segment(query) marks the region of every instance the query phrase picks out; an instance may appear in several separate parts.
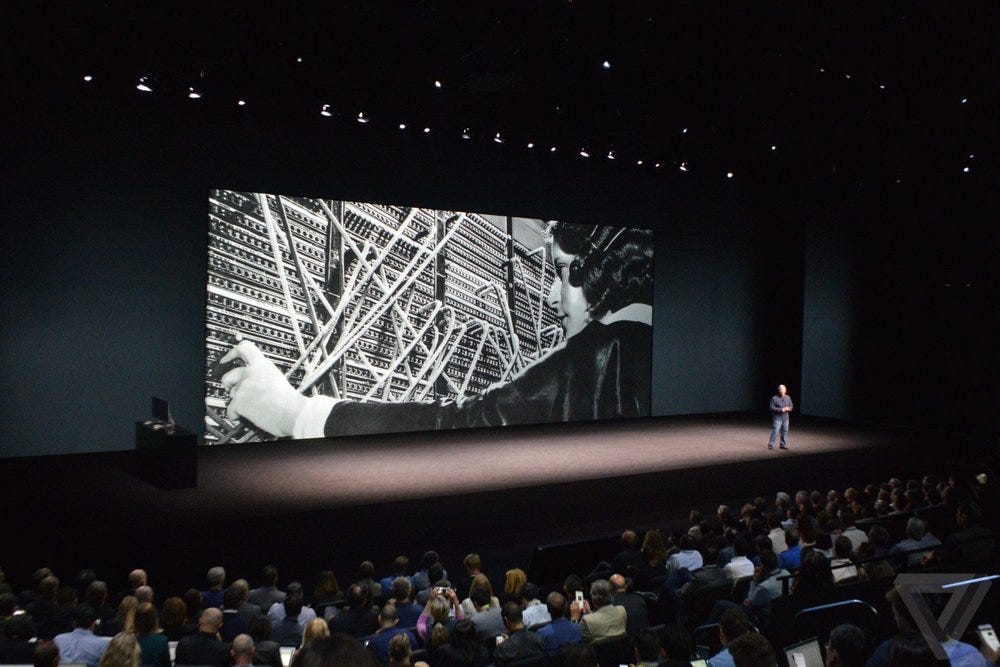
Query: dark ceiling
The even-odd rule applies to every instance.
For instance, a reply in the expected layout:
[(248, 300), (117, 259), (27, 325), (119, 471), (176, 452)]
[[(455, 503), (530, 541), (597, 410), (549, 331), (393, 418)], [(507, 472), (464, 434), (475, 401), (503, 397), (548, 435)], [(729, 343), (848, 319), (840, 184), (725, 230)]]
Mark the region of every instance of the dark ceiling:
[[(950, 174), (991, 169), (997, 136), (998, 5), (994, 2), (681, 3), (671, 2), (337, 2), (309, 11), (295, 3), (267, 7), (235, 2), (75, 2), (10, 11), (8, 48), (20, 90), (54, 99), (69, 95), (135, 96), (138, 76), (150, 76), (157, 96), (235, 113), (253, 113), (270, 123), (294, 125), (329, 104), (334, 122), (353, 122), (362, 111), (383, 131), (431, 126), (437, 137), (458, 137), (468, 127), (473, 141), (492, 141), (498, 131), (512, 151), (555, 147), (574, 156), (585, 146), (594, 158), (606, 159), (609, 151), (632, 169), (677, 168), (684, 162), (694, 172), (771, 169), (814, 175), (837, 173), (892, 180), (930, 171)], [(204, 94), (198, 101), (185, 100), (190, 85)]]

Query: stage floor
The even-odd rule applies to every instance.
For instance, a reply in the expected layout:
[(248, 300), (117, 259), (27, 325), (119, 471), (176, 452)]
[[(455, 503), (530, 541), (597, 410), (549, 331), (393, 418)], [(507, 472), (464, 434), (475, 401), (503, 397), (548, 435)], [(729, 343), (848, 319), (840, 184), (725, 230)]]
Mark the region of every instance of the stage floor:
[(162, 490), (136, 479), (131, 452), (0, 460), (7, 529), (21, 538), (18, 551), (4, 554), (4, 567), (30, 571), (43, 563), (73, 571), (99, 563), (120, 573), (142, 564), (200, 579), (208, 566), (221, 562), (248, 577), (266, 562), (279, 562), (299, 572), (349, 568), (367, 557), (384, 566), (399, 552), (415, 558), (426, 549), (436, 548), (456, 562), (472, 549), (491, 554), (496, 562), (525, 562), (537, 544), (619, 534), (624, 527), (668, 527), (693, 508), (711, 512), (719, 502), (738, 507), (752, 497), (782, 491), (840, 488), (942, 470), (941, 446), (947, 446), (949, 466), (983, 456), (962, 440), (935, 433), (834, 422), (800, 416), (792, 422), (790, 451), (766, 450), (770, 426), (766, 415), (715, 415), (350, 438), (334, 441), (289, 441), (200, 448), (197, 489)]

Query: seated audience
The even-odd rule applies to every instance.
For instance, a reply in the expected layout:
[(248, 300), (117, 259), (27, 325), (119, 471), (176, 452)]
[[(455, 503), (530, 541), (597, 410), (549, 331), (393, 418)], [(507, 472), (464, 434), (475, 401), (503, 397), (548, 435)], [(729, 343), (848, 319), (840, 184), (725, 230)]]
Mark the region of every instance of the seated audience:
[[(461, 602), (461, 606), (464, 616), (471, 618), (482, 611), (500, 607), (499, 599), (493, 595), (491, 583), (486, 575), (478, 574), (472, 580), (470, 585), (469, 596)], [(477, 596), (472, 595), (478, 591), (484, 591)], [(473, 600), (476, 599), (480, 600), (479, 605)]]
[(220, 633), (222, 641), (231, 642), (237, 635), (246, 633), (250, 624), (260, 613), (260, 609), (255, 606), (249, 607), (246, 603), (248, 592), (241, 587), (233, 584), (224, 590), (222, 607), (223, 619), (223, 625)]
[(514, 568), (509, 570), (505, 574), (505, 579), (504, 592), (500, 597), (500, 601), (502, 605), (512, 601), (519, 602), (521, 595), (521, 587), (526, 583), (527, 579), (526, 573), (521, 568)]
[(33, 667), (58, 667), (60, 657), (58, 648), (53, 641), (47, 640), (40, 640), (34, 645), (33, 658), (32, 662), (27, 664), (33, 664)]
[(421, 606), (413, 602), (411, 598), (412, 592), (412, 585), (408, 577), (400, 576), (392, 581), (391, 588), (391, 603), (395, 606), (398, 619), (398, 626), (405, 628), (414, 628), (422, 610)]
[(267, 565), (263, 569), (261, 586), (250, 591), (248, 597), (247, 601), (258, 606), (263, 610), (269, 610), (273, 605), (284, 601), (286, 594), (277, 588), (278, 575), (278, 571), (276, 567), (272, 565)]
[(665, 567), (668, 572), (673, 573), (683, 568), (693, 572), (701, 568), (704, 564), (704, 560), (701, 553), (695, 549), (694, 538), (689, 534), (685, 534), (680, 537), (678, 545), (679, 550), (667, 559)]
[(523, 610), (522, 616), (525, 626), (532, 630), (532, 626), (550, 622), (551, 618), (545, 605), (538, 599), (539, 589), (537, 585), (531, 582), (526, 582), (521, 589), (521, 598), (520, 603)]
[(642, 562), (641, 546), (638, 535), (634, 530), (628, 529), (623, 532), (621, 539), (622, 550), (612, 560), (610, 566), (613, 573), (626, 574), (630, 568), (638, 567)]
[(868, 642), (864, 632), (857, 626), (850, 624), (841, 624), (831, 630), (826, 647), (826, 667), (864, 667), (870, 652), (868, 648)]
[(800, 564), (802, 547), (799, 543), (799, 534), (797, 528), (791, 527), (785, 530), (785, 541), (788, 546), (787, 549), (779, 554), (779, 561), (782, 567), (789, 570), (794, 570), (798, 568)]
[(854, 580), (858, 578), (858, 570), (852, 563), (851, 557), (853, 550), (853, 546), (849, 538), (844, 535), (838, 535), (834, 543), (834, 557), (830, 563), (835, 584), (847, 579)]
[(361, 563), (358, 572), (358, 583), (369, 588), (369, 599), (374, 604), (378, 604), (383, 595), (383, 591), (379, 582), (375, 580), (375, 567), (372, 562), (366, 560)]
[(399, 555), (394, 559), (392, 569), (392, 574), (385, 577), (379, 582), (383, 590), (387, 590), (391, 589), (394, 581), (400, 577), (406, 578), (412, 586), (412, 581), (409, 575), (410, 561), (408, 557), (404, 555)]
[(416, 639), (410, 631), (399, 624), (396, 605), (388, 604), (383, 606), (378, 618), (379, 628), (368, 645), (369, 649), (373, 651), (380, 663), (385, 664), (389, 661), (389, 650), (390, 642), (401, 634), (407, 642), (407, 646), (416, 646)]
[(661, 645), (660, 638), (656, 632), (648, 628), (641, 631), (636, 635), (634, 643), (635, 667), (659, 667), (661, 658)]
[[(337, 579), (332, 570), (324, 570), (319, 573), (316, 585), (313, 592), (311, 607), (316, 613), (318, 617), (324, 617), (324, 612), (328, 606), (340, 604), (344, 601), (344, 593), (340, 588)], [(386, 585), (385, 590), (390, 589)]]
[(254, 664), (255, 648), (253, 640), (251, 636), (247, 634), (238, 634), (232, 641), (230, 652), (234, 667), (248, 667)]
[(733, 545), (733, 557), (723, 568), (727, 577), (734, 580), (753, 575), (754, 571), (754, 564), (746, 557), (750, 550), (750, 546), (746, 537), (740, 535), (735, 538)]
[(610, 637), (626, 634), (627, 613), (624, 608), (615, 606), (611, 601), (611, 588), (608, 580), (597, 580), (591, 584), (589, 602), (585, 599), (582, 605), (574, 601), (570, 607), (572, 619), (580, 624), (581, 636), (585, 643), (589, 643)]
[(265, 615), (260, 615), (250, 623), (249, 634), (254, 643), (254, 649), (253, 664), (265, 667), (282, 667), (280, 645), (272, 639), (272, 624), (269, 617)]
[[(30, 664), (33, 659), (35, 646), (31, 641), (35, 636), (35, 628), (30, 615), (24, 613), (10, 616), (4, 626), (3, 634), (0, 638), (0, 664)], [(89, 609), (78, 608), (77, 614), (87, 613), (91, 619), (94, 613)], [(97, 653), (94, 663), (99, 659), (100, 652)], [(83, 621), (78, 621), (75, 616), (75, 622), (79, 624)], [(107, 640), (101, 640), (102, 646)], [(96, 652), (97, 646), (92, 647)], [(64, 662), (70, 662), (64, 658)]]
[(729, 643), (727, 647), (732, 657), (734, 667), (777, 667), (777, 659), (773, 648), (768, 640), (762, 635), (756, 632), (747, 632)]
[(279, 628), (283, 620), (294, 610), (299, 627), (299, 633), (303, 632), (307, 624), (317, 617), (315, 611), (304, 604), (304, 592), (301, 583), (293, 581), (288, 585), (284, 602), (273, 604), (267, 611), (267, 615), (271, 618), (275, 634), (275, 639), (282, 641), (278, 638)]
[(720, 641), (723, 647), (721, 651), (708, 660), (709, 667), (736, 667), (728, 645), (749, 631), (749, 621), (745, 613), (737, 608), (730, 608), (725, 611), (720, 620), (719, 635)]
[(197, 625), (187, 622), (188, 613), (184, 600), (179, 597), (170, 597), (165, 600), (163, 605), (160, 625), (163, 633), (169, 641), (179, 641), (182, 637), (197, 633)]
[(355, 583), (349, 587), (347, 595), (347, 605), (343, 611), (329, 621), (330, 634), (343, 633), (356, 638), (362, 638), (374, 633), (378, 629), (377, 613), (371, 609), (368, 597), (370, 589), (366, 586)]
[[(108, 645), (110, 638), (98, 637), (95, 633), (96, 617), (92, 609), (84, 607), (78, 607), (74, 619), (75, 627), (71, 632), (58, 635), (53, 640), (59, 649), (61, 663), (80, 663), (85, 664), (89, 667), (96, 667)], [(8, 636), (10, 636), (10, 627), (8, 623)]]
[[(926, 522), (917, 517), (910, 517), (906, 525), (906, 537), (891, 548), (889, 553), (901, 553), (923, 548), (937, 546), (941, 544), (940, 540), (927, 530)], [(918, 566), (923, 558), (929, 556), (930, 552), (925, 551), (906, 554), (905, 559), (901, 556), (897, 559), (897, 568), (902, 566), (913, 567)]]
[(212, 607), (221, 608), (223, 601), (223, 590), (225, 585), (226, 575), (226, 570), (221, 566), (214, 566), (207, 571), (206, 578), (208, 586), (207, 590), (202, 591), (202, 608)]
[[(412, 582), (416, 591), (422, 591), (430, 587), (433, 581), (429, 576), (429, 570), (432, 565), (440, 562), (439, 556), (436, 551), (430, 550), (425, 553), (421, 561), (420, 569), (412, 575)], [(440, 578), (447, 579), (447, 572), (442, 566)]]
[(566, 644), (580, 644), (582, 640), (580, 629), (578, 625), (566, 618), (566, 598), (558, 592), (554, 591), (546, 597), (546, 606), (552, 620), (549, 624), (539, 629), (538, 634), (543, 638), (545, 645), (545, 654), (551, 658), (560, 647)]
[(412, 662), (413, 651), (410, 639), (403, 635), (394, 635), (389, 643), (387, 667), (428, 667), (428, 663), (422, 661)]
[(643, 629), (649, 626), (648, 609), (645, 598), (628, 590), (627, 580), (620, 574), (613, 574), (609, 580), (613, 604), (626, 609), (626, 633), (633, 636)]
[(175, 655), (175, 665), (205, 665), (213, 667), (228, 667), (230, 660), (229, 645), (219, 639), (218, 635), (223, 620), (222, 613), (217, 607), (209, 607), (203, 611), (199, 619), (198, 630), (196, 634), (183, 637), (177, 644)]
[(99, 667), (140, 667), (142, 661), (140, 648), (133, 632), (122, 632), (112, 637), (99, 661)]
[(545, 649), (545, 640), (536, 633), (527, 629), (524, 624), (520, 605), (513, 600), (503, 605), (502, 610), (503, 621), (506, 631), (493, 653), (493, 663), (498, 667), (504, 667), (512, 662), (536, 656), (542, 655)]
[(142, 664), (155, 667), (171, 667), (168, 640), (166, 636), (160, 632), (157, 612), (153, 604), (149, 602), (143, 602), (137, 608), (135, 620), (135, 631), (142, 657)]
[[(424, 645), (430, 648), (435, 648), (448, 641), (455, 623), (463, 619), (463, 614), (454, 589), (448, 588), (431, 596), (417, 622), (417, 633)], [(488, 614), (478, 614), (477, 618), (484, 619)]]
[(432, 654), (434, 667), (485, 667), (491, 663), (489, 652), (480, 640), (475, 626), (470, 619), (464, 619), (456, 623), (453, 631), (451, 641), (432, 650)]
[(465, 575), (456, 586), (456, 590), (460, 598), (467, 597), (474, 579), (477, 576), (482, 575), (482, 560), (478, 553), (469, 553), (463, 560), (463, 566), (465, 570)]

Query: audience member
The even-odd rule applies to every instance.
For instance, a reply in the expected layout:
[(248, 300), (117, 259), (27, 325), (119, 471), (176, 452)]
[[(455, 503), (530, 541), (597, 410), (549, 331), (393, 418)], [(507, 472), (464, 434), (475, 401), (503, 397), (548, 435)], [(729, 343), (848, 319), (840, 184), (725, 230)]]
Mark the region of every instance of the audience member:
[[(479, 574), (472, 578), (468, 597), (462, 601), (461, 605), (464, 615), (471, 618), (482, 611), (500, 607), (499, 599), (493, 595), (492, 585), (486, 575)], [(478, 591), (482, 591), (476, 595), (472, 595)], [(474, 601), (479, 600), (479, 605)]]
[(375, 653), (378, 661), (385, 665), (389, 659), (389, 644), (398, 635), (403, 635), (411, 647), (416, 645), (416, 639), (408, 629), (399, 625), (396, 605), (388, 604), (383, 606), (378, 617), (379, 628), (367, 647)]
[(856, 580), (859, 575), (857, 568), (852, 564), (851, 555), (852, 557), (853, 547), (852, 543), (848, 537), (844, 535), (838, 535), (834, 543), (834, 556), (830, 564), (835, 584), (845, 580)]
[(417, 621), (422, 610), (421, 606), (413, 602), (411, 598), (412, 594), (412, 585), (408, 577), (404, 576), (399, 576), (394, 579), (391, 584), (391, 603), (395, 605), (399, 626), (403, 628), (415, 628)]
[[(35, 646), (31, 641), (35, 636), (35, 627), (30, 615), (23, 613), (10, 617), (4, 627), (4, 632), (0, 639), (0, 664), (30, 664), (33, 660)], [(97, 653), (94, 662), (95, 664), (101, 653)], [(107, 640), (101, 640), (102, 646)], [(89, 616), (93, 617), (92, 612), (88, 612)], [(78, 608), (78, 615), (81, 613)], [(75, 637), (73, 641), (77, 641)], [(97, 647), (93, 647), (95, 651)]]
[(221, 566), (214, 566), (207, 571), (206, 578), (208, 589), (202, 592), (202, 608), (212, 607), (221, 608), (223, 603), (223, 590), (226, 579), (226, 570)]
[[(416, 591), (422, 591), (431, 586), (432, 581), (428, 575), (428, 571), (431, 565), (440, 561), (437, 551), (430, 550), (425, 553), (421, 561), (420, 569), (412, 575), (412, 582)], [(447, 579), (447, 572), (442, 568), (442, 574), (441, 578)]]
[(272, 565), (268, 565), (263, 568), (261, 586), (250, 591), (248, 598), (248, 602), (258, 605), (262, 610), (268, 610), (275, 604), (284, 602), (286, 594), (277, 588), (278, 576), (278, 571), (276, 567)]
[(367, 637), (378, 629), (378, 614), (372, 610), (368, 600), (369, 587), (359, 584), (352, 584), (347, 590), (347, 604), (343, 612), (330, 619), (330, 634), (342, 633), (355, 638)]
[(177, 597), (170, 597), (165, 600), (162, 608), (161, 625), (162, 631), (169, 641), (179, 641), (182, 637), (197, 633), (197, 625), (187, 622), (188, 614), (184, 599)]
[(123, 598), (118, 606), (118, 610), (116, 616), (98, 625), (98, 634), (105, 637), (111, 637), (121, 632), (133, 632), (135, 615), (138, 605), (137, 598), (130, 595)]
[(229, 645), (219, 639), (218, 634), (223, 620), (222, 611), (215, 607), (209, 607), (204, 610), (200, 616), (197, 633), (181, 638), (177, 645), (175, 655), (175, 665), (205, 665), (213, 667), (228, 667), (230, 660)]
[(613, 574), (609, 580), (609, 584), (611, 588), (611, 599), (613, 604), (626, 609), (626, 633), (634, 637), (641, 630), (649, 626), (648, 607), (645, 598), (633, 592), (629, 592), (627, 580), (620, 574)]
[(249, 629), (249, 633), (254, 643), (254, 649), (253, 664), (265, 667), (282, 667), (282, 662), (279, 644), (272, 639), (272, 624), (268, 616), (262, 614), (252, 621)]
[(482, 560), (478, 553), (469, 553), (463, 560), (463, 566), (465, 570), (465, 574), (461, 581), (456, 584), (456, 590), (460, 598), (467, 597), (471, 588), (472, 583), (476, 576), (482, 575)]
[(395, 635), (389, 643), (387, 667), (428, 667), (427, 663), (422, 661), (412, 662), (413, 651), (411, 640), (404, 635)]
[(392, 573), (380, 580), (380, 584), (383, 590), (387, 590), (391, 589), (394, 582), (397, 578), (402, 577), (408, 580), (412, 586), (412, 580), (409, 574), (410, 562), (409, 558), (404, 555), (399, 555), (393, 560)]
[(369, 599), (373, 604), (377, 604), (382, 598), (383, 594), (383, 589), (379, 582), (375, 580), (375, 565), (370, 561), (366, 560), (361, 563), (358, 570), (358, 583), (369, 588)]
[(724, 571), (729, 578), (734, 580), (753, 575), (754, 571), (754, 564), (746, 557), (750, 551), (750, 546), (746, 537), (739, 535), (734, 541), (733, 546), (734, 556), (724, 567)]
[(106, 582), (95, 579), (89, 583), (85, 591), (85, 598), (80, 606), (87, 606), (94, 610), (96, 618), (102, 622), (109, 620), (115, 616), (116, 610), (107, 603), (109, 592)]
[(777, 667), (777, 661), (775, 652), (769, 641), (761, 634), (754, 632), (747, 632), (729, 643), (728, 648), (732, 657), (734, 667)]
[[(85, 664), (89, 667), (96, 667), (108, 645), (110, 639), (105, 637), (98, 637), (95, 633), (96, 617), (92, 609), (78, 606), (74, 619), (75, 627), (71, 632), (58, 635), (53, 640), (59, 650), (61, 663), (80, 663)], [(8, 638), (10, 635), (10, 624), (8, 624)]]
[(643, 560), (640, 548), (640, 543), (638, 535), (635, 530), (627, 529), (622, 534), (621, 539), (622, 551), (615, 555), (610, 565), (612, 572), (620, 574), (627, 574), (630, 570), (640, 566)]
[(798, 530), (794, 527), (790, 527), (785, 530), (785, 541), (788, 547), (787, 549), (779, 554), (779, 560), (782, 567), (789, 570), (794, 570), (799, 567), (801, 560), (801, 553), (802, 549), (799, 543), (799, 535)]
[[(446, 588), (435, 591), (434, 595), (430, 597), (417, 621), (417, 633), (424, 645), (429, 647), (436, 648), (447, 641), (456, 622), (464, 618), (454, 589)], [(485, 619), (489, 614), (481, 614), (476, 617)]]
[(690, 649), (691, 644), (690, 637), (682, 628), (675, 624), (669, 624), (660, 634), (661, 667), (689, 667), (691, 658)]
[(498, 638), (498, 644), (493, 653), (493, 663), (498, 667), (503, 667), (512, 662), (536, 656), (543, 655), (545, 648), (545, 640), (536, 633), (527, 629), (524, 624), (521, 607), (517, 602), (511, 601), (504, 604), (502, 608), (502, 616), (506, 634)]
[(248, 593), (241, 587), (232, 584), (224, 591), (222, 608), (223, 618), (223, 624), (219, 635), (223, 641), (232, 642), (237, 635), (246, 633), (251, 622), (260, 614), (260, 610), (255, 607), (247, 608), (246, 601)]
[(230, 652), (234, 667), (247, 667), (254, 664), (255, 648), (253, 640), (251, 636), (245, 633), (235, 636), (232, 642)]
[[(910, 517), (906, 525), (906, 537), (891, 548), (890, 553), (901, 553), (924, 548), (937, 546), (941, 544), (940, 540), (927, 530), (926, 522), (918, 517)], [(904, 559), (901, 555), (897, 560), (897, 567), (905, 566), (914, 567), (919, 565), (922, 559), (930, 555), (930, 551), (907, 553)]]
[(272, 621), (272, 638), (282, 647), (299, 647), (302, 643), (305, 629), (312, 621), (316, 620), (325, 623), (322, 619), (316, 619), (314, 613), (306, 615), (306, 609), (303, 604), (303, 599), (301, 588), (296, 589), (290, 584), (288, 588), (289, 593), (284, 602), (277, 605), (281, 614), (268, 612), (268, 616)]
[[(842, 527), (842, 534), (850, 540), (852, 544), (852, 551), (857, 551), (861, 544), (868, 541), (868, 536), (866, 533), (855, 526), (855, 512), (846, 508), (840, 511), (839, 516), (840, 523)], [(854, 489), (848, 489), (849, 492)]]
[(538, 598), (539, 594), (539, 589), (537, 585), (531, 582), (526, 582), (521, 589), (521, 598), (520, 602), (522, 609), (522, 618), (526, 628), (533, 629), (534, 626), (552, 621), (547, 608)]
[(491, 663), (489, 652), (480, 640), (475, 626), (470, 619), (463, 619), (455, 624), (450, 642), (432, 650), (432, 654), (434, 667), (485, 667)]
[[(310, 606), (319, 617), (325, 617), (325, 611), (328, 606), (340, 604), (344, 601), (344, 594), (333, 571), (329, 570), (324, 570), (319, 573), (316, 585), (313, 591), (312, 601)], [(389, 586), (383, 586), (384, 590), (389, 591)]]
[(99, 661), (99, 667), (140, 667), (142, 660), (140, 647), (133, 632), (121, 632), (112, 637)]
[(521, 587), (527, 582), (527, 575), (521, 568), (514, 568), (506, 571), (505, 578), (504, 592), (500, 597), (501, 604), (505, 604), (508, 602), (519, 602), (521, 595)]
[(34, 646), (32, 661), (33, 667), (58, 667), (60, 658), (59, 650), (53, 641), (47, 640), (40, 640)]
[(562, 646), (566, 644), (580, 644), (582, 640), (580, 629), (578, 625), (566, 618), (566, 598), (558, 592), (554, 591), (546, 597), (546, 607), (552, 620), (549, 624), (539, 629), (538, 634), (544, 639), (546, 655), (550, 657)]
[(735, 663), (729, 647), (730, 643), (734, 641), (749, 631), (749, 621), (745, 613), (737, 608), (730, 608), (725, 611), (720, 620), (719, 637), (724, 648), (708, 660), (709, 667), (734, 667)]
[(864, 667), (869, 654), (867, 639), (864, 632), (858, 627), (852, 624), (841, 624), (831, 630), (826, 647), (826, 667)]
[(654, 630), (647, 628), (641, 631), (635, 636), (634, 647), (635, 659), (636, 657), (635, 667), (659, 667), (661, 659), (661, 645), (660, 638)]
[(157, 611), (153, 604), (149, 602), (142, 602), (137, 609), (135, 619), (135, 632), (139, 647), (141, 651), (143, 665), (155, 667), (171, 667), (168, 640), (166, 636), (160, 632)]
[(602, 639), (626, 634), (627, 613), (624, 608), (613, 605), (611, 601), (611, 588), (608, 580), (598, 580), (592, 583), (590, 590), (590, 601), (584, 601), (582, 605), (575, 601), (570, 605), (572, 619), (580, 623), (581, 637), (586, 644)]

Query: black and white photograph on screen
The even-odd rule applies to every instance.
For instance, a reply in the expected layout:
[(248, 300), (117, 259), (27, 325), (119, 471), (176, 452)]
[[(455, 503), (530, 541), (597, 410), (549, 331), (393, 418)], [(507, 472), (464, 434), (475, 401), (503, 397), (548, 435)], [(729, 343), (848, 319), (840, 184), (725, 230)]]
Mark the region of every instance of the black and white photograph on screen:
[(212, 444), (649, 416), (650, 410), (653, 232), (614, 224), (590, 225), (508, 216), (215, 189), (210, 192), (206, 343), (206, 443)]

